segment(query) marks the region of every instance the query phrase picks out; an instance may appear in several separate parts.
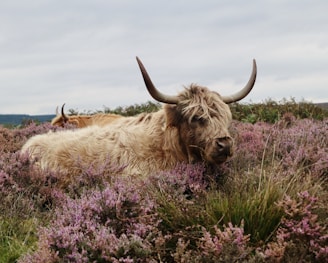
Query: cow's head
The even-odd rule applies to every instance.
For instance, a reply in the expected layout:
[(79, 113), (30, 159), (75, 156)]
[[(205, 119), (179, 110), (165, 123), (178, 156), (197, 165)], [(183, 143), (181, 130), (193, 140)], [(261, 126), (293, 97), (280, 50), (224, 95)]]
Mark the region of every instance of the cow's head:
[(78, 120), (74, 117), (67, 117), (69, 116), (65, 115), (64, 110), (65, 102), (62, 106), (61, 111), (59, 114), (58, 107), (56, 109), (56, 117), (53, 118), (51, 122), (52, 125), (57, 126), (64, 127), (66, 123), (69, 123), (78, 126), (79, 124)]
[(211, 164), (219, 164), (227, 160), (232, 154), (233, 140), (230, 135), (228, 129), (232, 118), (230, 109), (227, 104), (238, 101), (245, 97), (250, 92), (254, 85), (256, 78), (257, 71), (255, 59), (253, 62), (253, 70), (250, 79), (244, 88), (240, 91), (229, 96), (222, 96), (218, 93), (207, 88), (193, 84), (176, 96), (165, 95), (156, 89), (141, 61), (137, 58), (138, 63), (147, 88), (152, 97), (160, 102), (167, 103), (164, 107), (166, 115), (166, 128), (175, 128), (179, 137), (179, 143), (183, 151), (188, 157), (189, 163), (204, 162)]
[(64, 126), (64, 124), (67, 123), (67, 122), (69, 118), (65, 115), (64, 110), (65, 103), (64, 105), (63, 103), (61, 110), (61, 114), (58, 110), (58, 106), (57, 105), (56, 112), (56, 116), (52, 119), (51, 124), (55, 126), (65, 127)]

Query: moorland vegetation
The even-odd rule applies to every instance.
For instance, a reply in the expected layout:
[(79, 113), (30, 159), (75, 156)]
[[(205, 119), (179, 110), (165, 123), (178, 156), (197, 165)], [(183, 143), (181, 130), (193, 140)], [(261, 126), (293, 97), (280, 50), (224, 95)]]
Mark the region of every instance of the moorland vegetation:
[[(279, 102), (270, 100), (257, 104), (231, 104), (234, 121), (230, 129), (235, 141), (234, 156), (214, 173), (208, 174), (205, 166), (182, 164), (171, 171), (164, 171), (139, 180), (119, 176), (122, 168), (107, 164), (86, 169), (64, 189), (58, 186), (59, 172), (38, 170), (27, 157), (19, 154), (20, 149), (27, 139), (34, 135), (56, 130), (73, 128), (68, 126), (63, 128), (53, 127), (48, 123), (37, 124), (31, 123), (15, 128), (0, 127), (0, 262), (202, 262), (327, 262), (328, 254), (328, 186), (328, 112), (310, 103), (287, 100)], [(147, 103), (112, 110), (106, 107), (105, 112), (132, 115), (142, 112), (158, 110), (159, 104)]]

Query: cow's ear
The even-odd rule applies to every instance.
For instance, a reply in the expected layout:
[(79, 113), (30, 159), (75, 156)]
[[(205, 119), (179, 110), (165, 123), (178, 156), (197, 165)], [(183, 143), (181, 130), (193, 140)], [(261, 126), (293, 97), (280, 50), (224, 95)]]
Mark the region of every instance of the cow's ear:
[(79, 121), (75, 119), (69, 119), (68, 122), (69, 123), (74, 125), (78, 127), (79, 125)]
[(166, 126), (169, 127), (177, 127), (180, 121), (181, 117), (178, 111), (177, 112), (177, 107), (176, 105), (166, 104), (164, 107), (165, 114), (166, 120)]

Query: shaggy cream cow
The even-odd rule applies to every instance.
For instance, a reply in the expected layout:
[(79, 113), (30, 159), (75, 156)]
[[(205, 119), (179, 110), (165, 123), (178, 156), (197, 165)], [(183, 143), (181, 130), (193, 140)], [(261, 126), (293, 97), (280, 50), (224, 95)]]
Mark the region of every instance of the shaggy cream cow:
[(235, 94), (228, 96), (222, 96), (218, 93), (207, 88), (193, 84), (186, 88), (176, 96), (165, 95), (155, 88), (141, 61), (137, 58), (138, 63), (147, 88), (152, 97), (158, 101), (165, 103), (162, 109), (153, 113), (146, 113), (133, 117), (120, 118), (111, 124), (103, 127), (92, 126), (77, 130), (69, 130), (33, 136), (23, 147), (22, 152), (27, 152), (32, 159), (36, 159), (41, 168), (61, 171), (71, 176), (81, 173), (81, 163), (84, 166), (101, 164), (107, 160), (114, 164), (126, 165), (124, 174), (141, 175), (148, 175), (160, 170), (171, 169), (181, 162), (190, 163), (200, 162), (215, 166), (227, 160), (232, 154), (233, 141), (228, 130), (232, 117), (228, 104), (242, 99), (249, 93), (255, 82), (257, 70), (255, 60), (253, 62), (253, 69), (250, 79), (244, 88)]
[(66, 123), (72, 124), (79, 128), (81, 128), (93, 125), (104, 126), (118, 119), (123, 117), (123, 116), (115, 114), (100, 114), (102, 113), (91, 115), (77, 115), (67, 116), (64, 112), (64, 108), (65, 104), (63, 104), (60, 114), (57, 107), (56, 111), (56, 115), (57, 116), (52, 119), (51, 124), (55, 126), (59, 126), (63, 127)]

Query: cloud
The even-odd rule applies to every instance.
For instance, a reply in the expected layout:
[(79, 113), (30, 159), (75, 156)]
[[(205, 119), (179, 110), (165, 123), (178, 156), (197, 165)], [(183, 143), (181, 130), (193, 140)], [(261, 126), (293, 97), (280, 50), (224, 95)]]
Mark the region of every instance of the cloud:
[(328, 38), (326, 32), (328, 2), (322, 0), (302, 1), (216, 1), (212, 0), (196, 1), (179, 0), (172, 2), (142, 0), (138, 1), (70, 0), (66, 1), (44, 0), (34, 0), (28, 1), (14, 0), (0, 2), (0, 84), (2, 92), (0, 99), (0, 113), (12, 113), (45, 114), (54, 112), (56, 106), (66, 102), (67, 107), (82, 110), (92, 110), (101, 109), (103, 105), (112, 108), (152, 100), (146, 91), (135, 60), (136, 54), (141, 58), (157, 86), (167, 93), (175, 94), (185, 85), (195, 82), (218, 90), (224, 94), (235, 91), (244, 85), (248, 79), (251, 69), (251, 60), (256, 57), (258, 68), (258, 78), (254, 89), (247, 99), (254, 101), (262, 101), (268, 98), (294, 97), (299, 100), (328, 101)]

